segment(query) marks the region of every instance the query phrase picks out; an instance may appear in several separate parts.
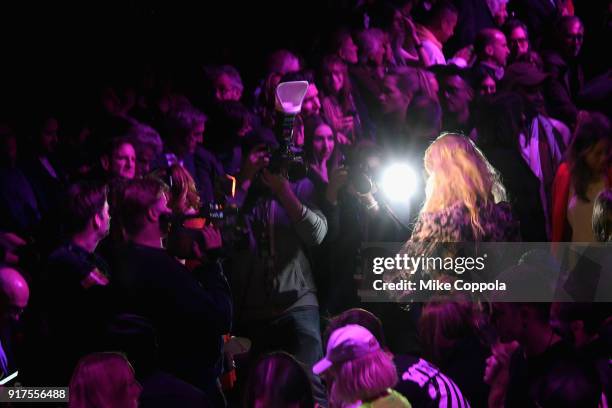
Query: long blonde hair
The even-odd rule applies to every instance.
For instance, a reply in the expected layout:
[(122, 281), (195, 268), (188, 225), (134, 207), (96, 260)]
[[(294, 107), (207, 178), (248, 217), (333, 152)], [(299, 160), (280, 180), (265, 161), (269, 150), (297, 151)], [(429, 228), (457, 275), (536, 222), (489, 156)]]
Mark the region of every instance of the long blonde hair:
[(506, 194), (498, 173), (471, 140), (465, 136), (453, 133), (443, 133), (427, 148), (424, 158), (424, 164), (428, 177), (425, 202), (420, 213), (437, 212), (457, 204), (463, 204), (469, 212), (471, 225), (476, 239), (480, 238), (485, 232), (481, 224), (479, 208), (506, 200)]

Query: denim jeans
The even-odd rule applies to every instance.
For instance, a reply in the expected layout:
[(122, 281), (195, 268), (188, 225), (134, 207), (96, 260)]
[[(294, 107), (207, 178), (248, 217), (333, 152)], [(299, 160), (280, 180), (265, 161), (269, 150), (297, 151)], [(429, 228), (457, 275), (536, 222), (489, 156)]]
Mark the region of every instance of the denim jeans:
[(303, 363), (311, 378), (314, 393), (315, 401), (323, 406), (327, 406), (326, 393), (320, 378), (312, 373), (312, 366), (323, 357), (318, 306), (303, 306), (291, 310), (276, 318), (270, 320), (250, 322), (243, 327), (244, 331), (243, 335), (251, 339), (252, 343), (251, 355), (254, 360), (263, 354), (275, 351), (284, 351), (291, 354), (299, 361)]

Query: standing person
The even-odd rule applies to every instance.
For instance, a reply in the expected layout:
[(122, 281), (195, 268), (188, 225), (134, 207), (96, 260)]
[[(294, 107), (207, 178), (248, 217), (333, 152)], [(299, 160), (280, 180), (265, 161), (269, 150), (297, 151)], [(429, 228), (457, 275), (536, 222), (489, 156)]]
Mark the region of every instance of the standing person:
[(584, 39), (584, 27), (581, 20), (577, 17), (571, 16), (565, 16), (560, 19), (556, 26), (555, 33), (555, 43), (551, 49), (542, 52), (545, 70), (550, 73), (551, 79), (546, 85), (545, 92), (547, 104), (552, 116), (566, 123), (571, 127), (575, 125), (578, 115), (577, 98), (584, 85), (584, 77), (582, 65), (579, 58)]
[(612, 135), (609, 121), (604, 115), (596, 113), (582, 115), (577, 124), (573, 140), (569, 148), (567, 161), (560, 166), (555, 177), (552, 189), (552, 241), (593, 242), (594, 239), (590, 221), (593, 213), (593, 202), (598, 193), (612, 185), (612, 168), (610, 159), (612, 147)]
[(510, 51), (508, 47), (506, 37), (503, 32), (497, 29), (489, 28), (481, 31), (476, 37), (474, 44), (474, 50), (477, 58), (473, 69), (484, 71), (494, 78), (496, 81), (500, 81), (504, 76), (504, 71)]
[[(232, 264), (232, 286), (235, 296), (237, 315), (237, 332), (252, 340), (254, 356), (274, 350), (287, 351), (309, 367), (322, 356), (319, 322), (319, 306), (311, 261), (306, 255), (311, 248), (320, 245), (327, 232), (327, 220), (316, 204), (315, 188), (308, 178), (289, 180), (268, 170), (269, 158), (266, 150), (277, 146), (275, 138), (262, 138), (245, 157), (237, 193), (237, 206), (242, 209), (244, 223), (248, 229), (243, 245), (236, 249)], [(320, 379), (314, 377), (315, 399), (321, 403), (326, 403)]]

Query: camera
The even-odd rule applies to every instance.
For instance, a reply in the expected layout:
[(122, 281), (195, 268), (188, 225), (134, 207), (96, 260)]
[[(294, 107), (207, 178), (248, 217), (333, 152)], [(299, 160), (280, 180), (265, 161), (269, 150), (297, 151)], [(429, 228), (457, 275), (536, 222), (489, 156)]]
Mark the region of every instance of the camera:
[(276, 111), (277, 115), (275, 129), (275, 135), (279, 143), (278, 147), (273, 148), (269, 148), (270, 158), (270, 162), (268, 168), (270, 172), (284, 176), (291, 181), (295, 181), (305, 177), (307, 173), (307, 168), (304, 162), (303, 153), (302, 149), (296, 145), (293, 140), (293, 130), (295, 123), (296, 116), (300, 113), (303, 100), (309, 85), (306, 81), (281, 82), (277, 87), (276, 92)]
[(197, 244), (200, 248), (204, 248), (204, 238), (201, 230), (207, 225), (214, 224), (219, 226), (223, 226), (227, 218), (237, 214), (238, 210), (234, 207), (228, 207), (220, 203), (211, 203), (202, 206), (198, 212), (191, 214), (169, 214), (164, 222), (168, 224), (168, 234), (166, 243), (166, 247), (169, 253), (181, 259), (192, 259), (196, 258), (193, 248), (193, 243)]

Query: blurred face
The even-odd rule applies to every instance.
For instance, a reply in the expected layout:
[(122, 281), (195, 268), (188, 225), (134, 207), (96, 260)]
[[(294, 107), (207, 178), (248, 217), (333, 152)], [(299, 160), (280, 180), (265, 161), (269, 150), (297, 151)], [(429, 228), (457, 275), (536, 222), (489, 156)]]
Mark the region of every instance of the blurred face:
[(203, 136), (205, 129), (205, 122), (199, 122), (194, 126), (189, 135), (187, 141), (188, 151), (191, 155), (194, 153), (198, 145), (203, 143)]
[(136, 171), (136, 156), (135, 151), (132, 145), (128, 143), (124, 143), (117, 149), (112, 154), (110, 166), (110, 170), (113, 175), (126, 179), (134, 179)]
[(12, 165), (16, 164), (17, 156), (17, 142), (16, 137), (12, 136), (8, 136), (2, 141), (2, 145), (0, 145), (0, 158), (4, 160), (5, 159)]
[(105, 201), (104, 206), (100, 214), (98, 214), (97, 218), (99, 234), (102, 238), (108, 235), (110, 228), (110, 220), (111, 218), (109, 212), (109, 206), (108, 201)]
[(563, 53), (568, 57), (576, 57), (580, 52), (583, 43), (584, 35), (584, 29), (582, 25), (579, 21), (572, 21), (564, 27), (563, 31), (562, 36)]
[(589, 168), (596, 174), (601, 174), (605, 172), (609, 163), (610, 153), (610, 145), (609, 141), (605, 140), (601, 140), (595, 145), (586, 151), (585, 156), (585, 160)]
[(319, 162), (327, 161), (330, 158), (334, 148), (334, 137), (332, 129), (326, 124), (321, 124), (315, 131), (313, 137), (313, 154), (316, 160)]
[(546, 114), (545, 101), (541, 90), (541, 86), (536, 85), (534, 86), (523, 86), (518, 90), (521, 95), (524, 99), (528, 107), (532, 109), (535, 113), (542, 114)]
[(529, 49), (529, 43), (526, 31), (521, 27), (517, 27), (510, 32), (510, 37), (509, 39), (511, 52), (514, 58), (516, 58), (527, 53)]
[(321, 106), (318, 94), (318, 90), (315, 84), (311, 83), (308, 88), (302, 105), (302, 114), (304, 118), (314, 115), (320, 114), (319, 113)]
[(505, 2), (504, 2), (500, 4), (500, 8), (498, 12), (495, 14), (494, 19), (497, 26), (500, 27), (504, 24), (508, 16), (506, 4)]
[(463, 110), (468, 109), (468, 105), (471, 99), (470, 91), (465, 81), (457, 75), (453, 75), (442, 80), (441, 87), (441, 100), (444, 106), (449, 112), (456, 113), (462, 112)]
[(400, 91), (397, 85), (397, 78), (394, 76), (386, 76), (383, 83), (383, 90), (379, 98), (384, 113), (388, 114), (391, 113), (403, 112), (408, 106), (410, 101), (409, 97)]
[(494, 40), (490, 46), (492, 51), (491, 56), (492, 60), (499, 66), (505, 66), (507, 61), (508, 56), (510, 52), (507, 43), (506, 38), (504, 34), (498, 31), (495, 35)]
[(238, 88), (227, 74), (221, 74), (216, 80), (214, 85), (216, 91), (215, 96), (218, 101), (238, 101), (241, 99), (242, 93), (239, 87)]
[(344, 85), (345, 78), (344, 77), (344, 71), (342, 66), (338, 64), (331, 65), (330, 71), (326, 74), (327, 76), (326, 80), (328, 81), (329, 86), (334, 93), (338, 93)]
[(58, 127), (59, 129), (58, 121), (54, 118), (49, 118), (44, 124), (41, 130), (41, 135), (40, 140), (41, 144), (42, 152), (46, 154), (50, 154), (54, 152), (56, 148), (58, 141)]
[(496, 83), (494, 79), (488, 76), (483, 79), (480, 85), (479, 94), (482, 96), (495, 94), (496, 90)]
[(440, 23), (440, 30), (442, 38), (438, 39), (443, 43), (447, 42), (454, 34), (454, 30), (457, 24), (457, 18), (458, 18), (457, 14), (451, 13), (447, 13), (442, 19)]
[(358, 61), (358, 48), (355, 44), (351, 36), (347, 36), (343, 43), (342, 43), (341, 47), (339, 51), (339, 56), (346, 62), (352, 64), (356, 64)]
[(370, 59), (372, 63), (376, 66), (382, 66), (385, 58), (386, 51), (385, 49), (384, 44), (381, 40), (381, 42), (376, 42), (376, 43), (371, 51), (370, 55)]
[(494, 303), (491, 318), (491, 322), (495, 327), (502, 342), (508, 342), (520, 339), (522, 330), (521, 329), (521, 317), (519, 308), (509, 303)]
[(137, 173), (139, 176), (143, 176), (147, 174), (151, 171), (151, 164), (155, 158), (155, 152), (153, 148), (149, 147), (143, 147), (140, 154), (137, 158), (138, 163), (137, 168)]

